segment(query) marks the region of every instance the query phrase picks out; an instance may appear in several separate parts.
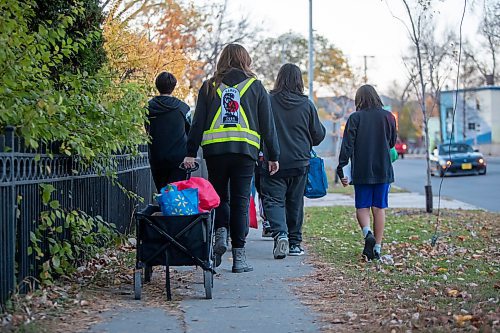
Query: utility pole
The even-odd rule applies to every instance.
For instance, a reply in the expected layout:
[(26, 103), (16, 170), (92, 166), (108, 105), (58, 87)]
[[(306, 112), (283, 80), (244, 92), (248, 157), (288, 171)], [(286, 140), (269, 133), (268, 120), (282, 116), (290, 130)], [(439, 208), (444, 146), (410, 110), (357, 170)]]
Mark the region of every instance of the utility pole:
[(309, 59), (308, 80), (309, 95), (309, 99), (313, 102), (313, 90), (314, 70), (314, 62), (313, 55), (314, 51), (313, 46), (313, 36), (312, 15), (312, 0), (309, 0), (309, 39), (308, 43)]
[(367, 68), (368, 70), (367, 62), (367, 58), (375, 58), (374, 56), (364, 55), (363, 54), (364, 62), (364, 75), (363, 79), (365, 84), (367, 84), (368, 80), (367, 75)]

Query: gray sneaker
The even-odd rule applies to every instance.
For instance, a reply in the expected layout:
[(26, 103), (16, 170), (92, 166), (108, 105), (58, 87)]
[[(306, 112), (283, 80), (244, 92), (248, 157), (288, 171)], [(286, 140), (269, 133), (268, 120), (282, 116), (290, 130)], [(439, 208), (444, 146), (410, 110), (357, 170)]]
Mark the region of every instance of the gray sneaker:
[(289, 255), (292, 256), (301, 256), (305, 254), (305, 251), (302, 249), (300, 245), (296, 244), (292, 244), (291, 246), (290, 244)]
[(274, 241), (274, 245), (273, 254), (275, 259), (283, 259), (287, 256), (289, 249), (289, 243), (287, 235), (283, 233), (279, 233), (275, 238)]
[(376, 241), (374, 236), (372, 232), (370, 230), (365, 237), (365, 242), (363, 252), (363, 256), (365, 256), (367, 261), (375, 259), (374, 258), (374, 248)]
[(272, 233), (271, 228), (269, 221), (265, 220), (262, 223), (262, 237), (272, 237)]

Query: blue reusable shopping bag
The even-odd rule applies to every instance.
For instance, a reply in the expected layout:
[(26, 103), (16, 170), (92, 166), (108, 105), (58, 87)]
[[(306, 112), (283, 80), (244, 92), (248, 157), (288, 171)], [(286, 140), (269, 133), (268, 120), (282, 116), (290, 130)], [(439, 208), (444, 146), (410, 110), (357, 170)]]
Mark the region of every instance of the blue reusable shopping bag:
[(156, 198), (159, 205), (164, 216), (178, 216), (195, 215), (199, 213), (198, 205), (199, 205), (198, 188), (187, 188), (179, 191), (175, 185), (168, 185), (160, 190), (160, 194)]
[(307, 182), (304, 196), (311, 199), (320, 198), (326, 195), (328, 187), (328, 182), (323, 159), (317, 156), (313, 149), (311, 152), (311, 156), (309, 165), (309, 169), (307, 177)]

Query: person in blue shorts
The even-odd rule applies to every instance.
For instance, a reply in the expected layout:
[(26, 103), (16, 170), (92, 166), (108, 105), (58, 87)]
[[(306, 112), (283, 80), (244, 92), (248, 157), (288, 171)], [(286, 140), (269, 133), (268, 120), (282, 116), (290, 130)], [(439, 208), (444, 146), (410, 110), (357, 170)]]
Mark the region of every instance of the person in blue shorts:
[[(355, 102), (356, 112), (351, 114), (345, 127), (339, 158), (337, 173), (344, 187), (350, 184), (354, 185), (355, 195), (356, 216), (364, 237), (364, 245), (363, 254), (369, 260), (380, 259), (381, 247), (384, 233), (385, 215), (385, 210), (388, 206), (388, 196), (390, 185), (394, 180), (394, 174), (389, 150), (395, 146), (397, 135), (395, 117), (389, 112), (383, 109), (383, 105), (379, 96), (374, 88), (370, 85), (363, 85), (356, 91)], [(351, 161), (351, 175), (344, 175), (343, 168)], [(374, 232), (370, 226), (371, 214), (373, 218)]]

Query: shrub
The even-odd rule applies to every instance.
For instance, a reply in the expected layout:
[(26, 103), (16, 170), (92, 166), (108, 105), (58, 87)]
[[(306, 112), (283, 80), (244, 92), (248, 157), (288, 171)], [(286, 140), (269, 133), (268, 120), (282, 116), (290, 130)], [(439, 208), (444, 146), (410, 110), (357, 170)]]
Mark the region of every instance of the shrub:
[[(134, 150), (136, 146), (146, 140), (143, 128), (145, 114), (146, 94), (144, 87), (137, 83), (121, 83), (114, 79), (105, 65), (96, 74), (85, 70), (85, 66), (69, 68), (67, 65), (80, 58), (82, 51), (91, 49), (92, 45), (102, 39), (101, 31), (96, 30), (80, 36), (68, 34), (85, 11), (84, 7), (76, 6), (56, 14), (57, 18), (52, 21), (35, 20), (35, 1), (2, 0), (0, 4), (0, 24), (3, 28), (0, 32), (0, 61), (0, 133), (6, 125), (13, 125), (16, 129), (17, 134), (24, 138), (28, 145), (37, 148), (38, 142), (63, 141), (61, 151), (68, 155), (77, 154), (89, 161), (99, 158), (104, 161), (110, 155), (127, 147)], [(32, 26), (32, 22), (38, 22), (37, 26)]]

